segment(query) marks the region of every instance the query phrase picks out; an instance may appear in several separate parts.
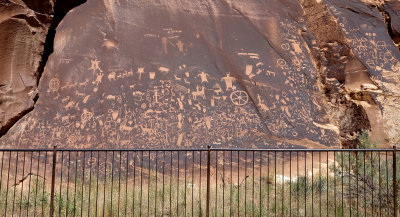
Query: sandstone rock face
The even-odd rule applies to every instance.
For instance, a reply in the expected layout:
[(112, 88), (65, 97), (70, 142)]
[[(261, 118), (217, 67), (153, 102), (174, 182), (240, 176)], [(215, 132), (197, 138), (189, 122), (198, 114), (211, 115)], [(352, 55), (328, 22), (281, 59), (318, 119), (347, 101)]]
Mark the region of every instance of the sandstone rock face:
[(215, 147), (275, 147), (279, 148), (296, 147), (319, 148), (357, 145), (357, 135), (365, 130), (371, 130), (372, 137), (382, 144), (390, 142), (400, 132), (396, 126), (400, 120), (397, 113), (399, 91), (400, 53), (395, 40), (397, 4), (343, 0), (271, 0), (265, 1), (241, 0), (207, 1), (189, 0), (171, 1), (141, 0), (90, 0), (67, 14), (57, 29), (53, 52), (47, 63), (39, 84), (39, 98), (34, 110), (20, 119), (0, 141), (2, 147), (49, 147), (55, 144), (59, 147), (156, 148), (204, 147), (209, 144)]
[(53, 10), (53, 2), (49, 0), (38, 1), (26, 0), (1, 0), (0, 3), (0, 96), (0, 134), (2, 134), (22, 116), (33, 109), (34, 101), (37, 94), (37, 80), (39, 76), (40, 63), (42, 54), (44, 49), (43, 45), (45, 41), (47, 33), (51, 23)]

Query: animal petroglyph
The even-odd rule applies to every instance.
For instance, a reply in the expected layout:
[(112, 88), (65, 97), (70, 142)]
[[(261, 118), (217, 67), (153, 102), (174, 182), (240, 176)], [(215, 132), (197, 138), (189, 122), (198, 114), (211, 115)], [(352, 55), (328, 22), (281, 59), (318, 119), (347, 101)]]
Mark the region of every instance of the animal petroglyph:
[(193, 99), (196, 100), (198, 96), (199, 98), (199, 96), (202, 97), (204, 100), (205, 98), (205, 89), (203, 85), (200, 90), (198, 85), (197, 87), (196, 85), (196, 91), (192, 92)]
[(169, 68), (163, 67), (159, 67), (158, 70), (162, 72), (168, 73), (170, 70)]
[(111, 72), (107, 77), (110, 82), (113, 81), (117, 80), (116, 79), (116, 72)]

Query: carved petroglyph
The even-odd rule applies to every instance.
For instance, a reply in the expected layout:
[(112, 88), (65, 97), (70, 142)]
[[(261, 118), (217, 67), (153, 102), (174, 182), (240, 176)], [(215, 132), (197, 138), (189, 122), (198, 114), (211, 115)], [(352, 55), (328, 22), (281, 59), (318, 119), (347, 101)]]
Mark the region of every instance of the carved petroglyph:
[(163, 47), (164, 54), (168, 54), (168, 46), (167, 48), (168, 41), (167, 37), (162, 37), (161, 40)]
[[(49, 82), (48, 93), (53, 98), (59, 91), (60, 97), (54, 104), (62, 105), (57, 110), (57, 118), (51, 113), (47, 119), (29, 123), (25, 130), (33, 135), (44, 135), (39, 138), (29, 138), (35, 145), (52, 133), (48, 126), (60, 126), (58, 141), (72, 147), (81, 146), (104, 147), (110, 145), (117, 147), (144, 147), (148, 148), (163, 147), (196, 147), (206, 144), (221, 144), (221, 146), (239, 146), (243, 144), (247, 146), (261, 146), (276, 145), (269, 138), (299, 138), (306, 133), (300, 131), (307, 128), (319, 142), (329, 141), (329, 133), (325, 133), (326, 137), (318, 138), (321, 132), (311, 121), (318, 122), (319, 118), (311, 119), (311, 112), (314, 107), (308, 104), (313, 91), (313, 66), (307, 63), (309, 57), (300, 35), (297, 23), (285, 19), (276, 21), (282, 33), (279, 39), (269, 39), (274, 46), (274, 50), (266, 50), (260, 45), (255, 46), (250, 43), (241, 43), (239, 47), (233, 43), (231, 51), (224, 53), (227, 62), (209, 58), (213, 50), (203, 50), (204, 43), (211, 43), (210, 49), (216, 49), (204, 31), (180, 29), (179, 24), (172, 27), (162, 21), (159, 26), (145, 29), (133, 37), (134, 47), (122, 47), (131, 44), (122, 41), (105, 55), (104, 48), (91, 48), (80, 56), (72, 59), (66, 67), (72, 71), (87, 71), (76, 76), (51, 76), (51, 78), (60, 78), (58, 85), (52, 88)], [(227, 47), (226, 41), (242, 40), (240, 34), (223, 34), (218, 48)], [(286, 142), (281, 142), (277, 145), (287, 146)], [(75, 67), (78, 59), (83, 63)]]
[(104, 74), (103, 73), (99, 73), (97, 74), (96, 75), (96, 79), (91, 83), (94, 84), (97, 86), (102, 82), (102, 78)]
[(230, 90), (229, 89), (233, 90), (234, 89), (233, 85), (233, 81), (237, 80), (235, 78), (230, 76), (230, 73), (228, 73), (225, 77), (221, 78), (222, 79), (220, 80), (225, 82), (226, 91)]
[(49, 89), (52, 91), (57, 91), (60, 87), (60, 80), (57, 78), (52, 78), (49, 83)]
[(141, 80), (142, 75), (144, 72), (144, 67), (139, 67), (137, 70), (138, 75), (139, 73), (139, 80)]
[(248, 94), (244, 91), (234, 91), (230, 94), (230, 98), (233, 104), (241, 106), (246, 104), (247, 103), (249, 99)]
[(197, 75), (197, 76), (201, 78), (201, 83), (208, 83), (207, 76), (209, 75), (203, 71), (201, 73)]
[(115, 79), (116, 77), (115, 78), (116, 73), (115, 72), (111, 72), (107, 77), (110, 82), (113, 81), (117, 80)]
[(99, 61), (96, 59), (92, 60), (91, 61), (91, 68), (90, 66), (89, 70), (93, 70), (94, 74), (96, 71), (103, 72), (99, 66), (100, 61)]
[(258, 94), (257, 93), (258, 106), (265, 112), (269, 111), (269, 108), (264, 104), (264, 100), (262, 100), (261, 96)]
[(200, 86), (196, 86), (196, 91), (192, 92), (193, 99), (196, 100), (198, 96), (199, 98), (199, 96), (202, 97), (204, 100), (205, 98), (205, 90), (204, 86), (201, 87), (201, 91), (199, 87)]

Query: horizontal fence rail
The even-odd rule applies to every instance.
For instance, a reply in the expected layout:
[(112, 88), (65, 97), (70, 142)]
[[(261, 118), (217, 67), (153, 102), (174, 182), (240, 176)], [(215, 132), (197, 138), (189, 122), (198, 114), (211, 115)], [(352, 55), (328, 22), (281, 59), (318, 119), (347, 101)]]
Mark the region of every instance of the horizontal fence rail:
[(399, 158), (396, 147), (389, 149), (222, 149), (208, 147), (204, 149), (99, 149), (42, 149), (38, 150), (20, 149), (0, 149), (0, 216), (180, 216), (376, 216), (398, 216), (399, 197), (397, 192), (399, 187)]

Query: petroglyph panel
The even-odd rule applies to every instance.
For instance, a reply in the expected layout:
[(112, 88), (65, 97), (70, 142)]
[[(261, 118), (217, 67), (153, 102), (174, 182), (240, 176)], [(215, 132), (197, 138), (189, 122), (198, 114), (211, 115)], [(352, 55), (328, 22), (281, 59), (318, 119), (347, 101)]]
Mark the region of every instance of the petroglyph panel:
[(339, 145), (337, 131), (325, 127), (329, 122), (317, 83), (317, 74), (301, 32), (308, 30), (301, 13), (302, 9), (297, 1), (291, 0), (289, 4), (279, 1), (252, 1), (251, 6), (245, 5), (240, 1), (232, 1), (228, 4), (219, 4), (208, 1), (204, 5), (192, 0), (184, 1), (185, 8), (167, 9), (168, 5), (149, 1), (110, 1), (106, 4), (95, 0), (90, 1), (68, 14), (57, 30), (55, 42), (55, 52), (50, 59), (39, 85), (40, 97), (34, 111), (19, 121), (1, 141), (2, 146), (25, 147), (45, 147), (52, 146), (82, 148), (94, 147), (105, 148), (140, 148), (203, 147), (210, 145), (217, 147), (329, 147)]
[[(340, 25), (341, 29), (347, 38), (348, 44), (357, 58), (362, 63), (363, 67), (356, 68), (347, 72), (349, 75), (354, 74), (362, 83), (357, 82), (356, 85), (351, 85), (352, 90), (355, 86), (359, 89), (366, 89), (364, 83), (371, 83), (373, 88), (368, 90), (376, 103), (379, 107), (374, 115), (369, 114), (371, 120), (378, 122), (379, 127), (387, 134), (386, 140), (393, 144), (398, 143), (400, 132), (398, 126), (400, 124), (398, 112), (400, 105), (398, 101), (400, 93), (399, 83), (400, 63), (400, 51), (394, 42), (388, 33), (386, 25), (390, 25), (390, 21), (388, 24), (384, 23), (387, 12), (383, 11), (385, 7), (391, 5), (390, 1), (385, 3), (386, 6), (375, 7), (366, 5), (356, 1), (342, 1), (326, 0), (325, 2), (331, 13)], [(358, 75), (359, 71), (365, 71), (369, 79), (360, 78)], [(393, 1), (393, 5), (398, 5), (397, 1)], [(395, 21), (398, 18), (394, 17)]]

